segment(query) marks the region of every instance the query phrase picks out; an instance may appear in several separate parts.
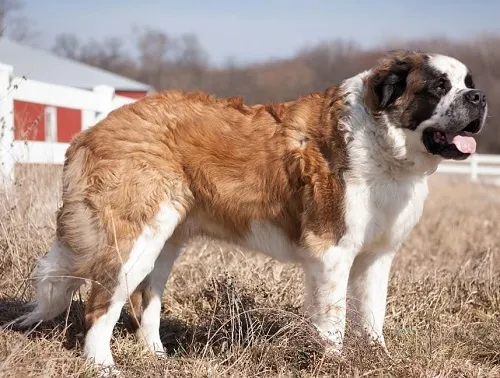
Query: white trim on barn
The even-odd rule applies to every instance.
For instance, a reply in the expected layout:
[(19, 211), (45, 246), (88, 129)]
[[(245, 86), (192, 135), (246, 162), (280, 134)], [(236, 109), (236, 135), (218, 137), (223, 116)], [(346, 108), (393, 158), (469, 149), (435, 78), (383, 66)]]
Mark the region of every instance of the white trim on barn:
[(57, 142), (57, 108), (53, 106), (46, 106), (44, 112), (45, 134), (45, 141), (51, 143)]

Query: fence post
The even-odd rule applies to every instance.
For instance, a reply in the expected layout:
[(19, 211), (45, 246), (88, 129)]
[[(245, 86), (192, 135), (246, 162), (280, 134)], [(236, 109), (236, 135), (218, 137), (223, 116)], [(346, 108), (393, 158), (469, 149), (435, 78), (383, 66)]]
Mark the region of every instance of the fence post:
[(14, 150), (14, 97), (13, 91), (16, 89), (12, 86), (13, 68), (14, 67), (0, 63), (0, 170), (2, 183), (6, 186), (12, 185), (14, 182), (15, 167)]
[(470, 178), (472, 182), (477, 182), (478, 180), (478, 159), (476, 154), (472, 154), (470, 158), (470, 164), (471, 172), (470, 170), (471, 175)]
[(115, 88), (107, 85), (98, 85), (93, 88), (93, 92), (98, 96), (99, 96), (103, 111), (101, 112), (96, 112), (95, 118), (94, 120), (94, 124), (100, 121), (106, 117), (113, 109), (112, 108), (113, 97), (115, 96)]
[(81, 114), (81, 127), (82, 131), (96, 124), (96, 115), (97, 113), (95, 111), (86, 109), (82, 109)]

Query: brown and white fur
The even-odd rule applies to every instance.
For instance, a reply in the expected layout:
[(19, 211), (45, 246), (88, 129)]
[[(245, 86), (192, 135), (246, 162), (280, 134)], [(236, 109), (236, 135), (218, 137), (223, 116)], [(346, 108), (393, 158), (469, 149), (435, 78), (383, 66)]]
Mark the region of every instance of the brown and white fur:
[(475, 134), (483, 127), (487, 110), (484, 94), (473, 89), (472, 77), (464, 64), (450, 57), (418, 52), (396, 52), (383, 57), (374, 67), (325, 90), (282, 104), (247, 106), (239, 98), (219, 99), (205, 94), (170, 91), (155, 94), (111, 112), (103, 121), (76, 136), (67, 150), (63, 178), (63, 203), (57, 214), (57, 236), (49, 252), (40, 260), (36, 271), (37, 293), (34, 310), (22, 319), (25, 326), (53, 318), (66, 309), (75, 290), (87, 279), (93, 282), (86, 308), (87, 330), (83, 355), (100, 365), (114, 366), (109, 339), (123, 307), (130, 295), (140, 315), (139, 334), (152, 352), (164, 352), (159, 333), (161, 301), (165, 284), (179, 251), (193, 236), (202, 235), (226, 240), (284, 261), (293, 261), (302, 265), (306, 276), (305, 312), (320, 332), (340, 351), (343, 341), (346, 316), (352, 316), (359, 332), (385, 347), (383, 329), (389, 273), (393, 256), (420, 219), (427, 194), (427, 179), (443, 158), (462, 159), (469, 156), (444, 139), (442, 135)]

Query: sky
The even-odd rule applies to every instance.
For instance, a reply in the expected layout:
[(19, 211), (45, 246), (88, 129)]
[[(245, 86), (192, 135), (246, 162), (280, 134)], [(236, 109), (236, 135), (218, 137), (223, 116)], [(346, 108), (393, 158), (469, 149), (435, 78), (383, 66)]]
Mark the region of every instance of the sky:
[(111, 36), (118, 36), (132, 41), (132, 26), (158, 28), (172, 35), (195, 33), (214, 64), (219, 64), (231, 57), (240, 62), (261, 61), (269, 58), (288, 57), (306, 45), (339, 38), (355, 41), (362, 46), (369, 47), (382, 43), (387, 40), (418, 37), (443, 36), (454, 39), (472, 38), (481, 33), (500, 33), (500, 1), (490, 0), (422, 0), (418, 1), (404, 0), (349, 1), (319, 0), (155, 0), (24, 0), (24, 15), (31, 20), (32, 27), (41, 32), (38, 39), (40, 45), (50, 48), (56, 35), (62, 32), (73, 33), (86, 40), (92, 38), (99, 40)]

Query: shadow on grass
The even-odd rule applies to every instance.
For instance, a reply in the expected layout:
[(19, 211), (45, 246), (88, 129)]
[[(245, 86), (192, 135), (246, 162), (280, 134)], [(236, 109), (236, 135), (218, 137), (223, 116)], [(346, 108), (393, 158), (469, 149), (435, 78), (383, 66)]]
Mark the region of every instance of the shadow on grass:
[[(0, 329), (2, 332), (9, 331), (24, 334), (28, 339), (49, 338), (47, 339), (63, 336), (63, 347), (69, 350), (76, 350), (82, 348), (86, 332), (84, 318), (85, 304), (79, 300), (73, 300), (69, 309), (52, 320), (28, 327), (21, 327), (16, 322), (17, 319), (28, 311), (28, 302), (9, 298), (0, 298)], [(185, 349), (187, 347), (183, 343), (199, 334), (199, 329), (177, 319), (162, 319), (160, 330), (166, 337), (166, 349), (172, 352)], [(126, 308), (124, 308), (114, 330), (114, 335), (118, 337), (122, 336), (127, 333), (134, 333), (135, 331), (132, 325), (131, 317)]]
[[(299, 309), (291, 307), (274, 308), (265, 300), (265, 296), (257, 296), (255, 291), (236, 284), (230, 277), (220, 277), (207, 282), (195, 295), (187, 299), (188, 304), (200, 309), (197, 324), (190, 324), (170, 315), (162, 317), (160, 328), (161, 337), (168, 356), (178, 358), (217, 360), (228, 366), (240, 365), (242, 371), (257, 373), (265, 371), (279, 373), (285, 367), (288, 372), (304, 371), (318, 374), (339, 370), (350, 371), (351, 365), (335, 356), (325, 355), (325, 345), (312, 325), (299, 315)], [(14, 324), (7, 326), (9, 330), (25, 334), (29, 339), (62, 337), (63, 346), (69, 350), (81, 350), (84, 339), (84, 305), (82, 301), (74, 300), (69, 310), (53, 320), (40, 324), (34, 329), (23, 329)], [(5, 326), (26, 312), (26, 302), (10, 299), (0, 299), (0, 325)], [(128, 312), (124, 309), (114, 331), (116, 338), (133, 330)], [(381, 364), (380, 357), (372, 356), (366, 349), (355, 357), (357, 364), (373, 367)]]
[(51, 320), (29, 327), (22, 327), (15, 321), (21, 316), (25, 314), (29, 310), (27, 302), (10, 298), (0, 298), (0, 325), (2, 332), (11, 331), (24, 334), (28, 339), (53, 338), (63, 335), (63, 347), (69, 350), (78, 348), (82, 344), (84, 336), (84, 324), (83, 320), (84, 306), (82, 302), (77, 300), (73, 300), (69, 309), (62, 314)]

